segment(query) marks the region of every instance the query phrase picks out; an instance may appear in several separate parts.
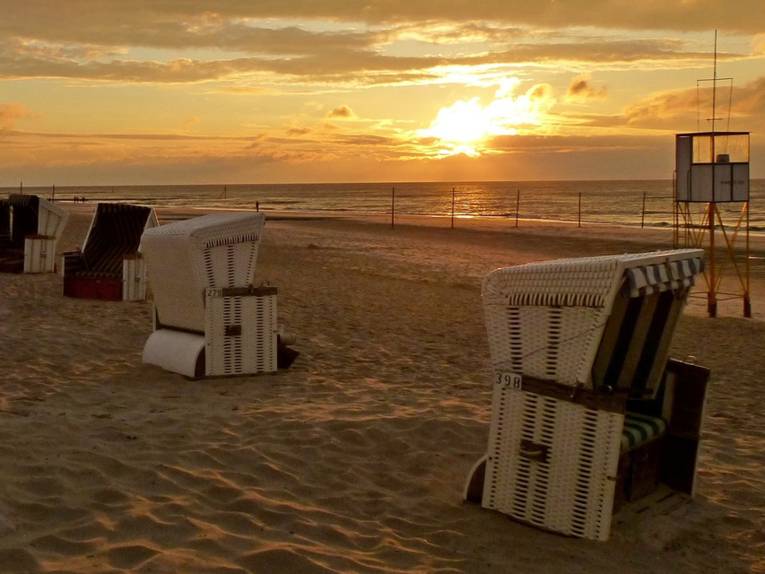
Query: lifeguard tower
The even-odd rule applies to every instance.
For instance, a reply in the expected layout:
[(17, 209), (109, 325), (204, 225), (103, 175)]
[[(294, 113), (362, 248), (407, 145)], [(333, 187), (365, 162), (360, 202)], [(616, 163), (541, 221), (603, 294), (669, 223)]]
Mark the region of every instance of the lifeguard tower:
[(717, 102), (717, 83), (721, 80), (730, 80), (730, 84), (727, 121), (729, 126), (732, 94), (732, 78), (717, 78), (716, 51), (717, 37), (715, 33), (715, 71), (713, 79), (697, 81), (697, 92), (701, 82), (712, 82), (711, 96), (711, 130), (676, 134), (676, 162), (674, 186), (674, 247), (704, 248), (707, 260), (704, 275), (708, 315), (716, 318), (718, 302), (734, 299), (742, 299), (744, 317), (751, 317), (749, 220), (750, 208), (750, 133), (743, 131), (716, 131), (716, 122), (723, 119), (715, 117)]
[[(751, 317), (750, 284), (750, 248), (749, 239), (750, 187), (749, 168), (750, 132), (725, 132), (685, 133), (676, 135), (676, 170), (674, 243), (676, 247), (695, 247), (705, 249), (708, 261), (704, 275), (706, 287), (707, 309), (710, 317), (717, 316), (717, 301), (742, 298), (744, 317)], [(729, 266), (734, 271), (729, 278), (724, 276)], [(744, 246), (737, 250), (743, 232)], [(741, 204), (739, 209), (727, 204)]]

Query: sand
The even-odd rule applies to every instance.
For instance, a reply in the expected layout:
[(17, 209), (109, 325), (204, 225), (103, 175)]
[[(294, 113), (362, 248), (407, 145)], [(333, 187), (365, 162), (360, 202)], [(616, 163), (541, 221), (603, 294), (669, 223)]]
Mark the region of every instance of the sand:
[[(392, 231), (382, 222), (315, 219), (289, 221), (273, 218), (267, 225), (257, 276), (279, 286), (279, 318), (296, 337), (301, 356), (291, 370), (271, 376), (193, 381), (141, 364), (141, 348), (151, 329), (150, 303), (110, 303), (62, 298), (59, 276), (0, 275), (0, 572), (152, 573), (393, 572), (765, 572), (765, 423), (764, 419), (765, 265), (754, 267), (755, 320), (703, 318), (703, 304), (693, 303), (681, 322), (673, 346), (678, 359), (692, 355), (713, 370), (696, 500), (667, 514), (653, 513), (618, 521), (607, 544), (552, 535), (514, 522), (505, 516), (461, 503), (461, 490), (470, 467), (486, 448), (490, 407), (487, 346), (480, 309), (480, 279), (494, 267), (551, 257), (632, 251), (667, 246), (668, 232), (525, 224), (518, 230), (487, 229), (467, 221), (451, 232), (439, 221), (413, 221)], [(89, 219), (88, 208), (77, 207), (60, 248), (70, 248), (82, 241)], [(165, 221), (177, 215), (163, 210)]]

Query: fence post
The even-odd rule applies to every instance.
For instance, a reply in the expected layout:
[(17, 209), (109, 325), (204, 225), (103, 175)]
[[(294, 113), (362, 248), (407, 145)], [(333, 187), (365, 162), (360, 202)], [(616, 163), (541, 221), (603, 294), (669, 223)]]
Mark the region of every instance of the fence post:
[(646, 197), (646, 193), (644, 192), (643, 191), (642, 200), (641, 221), (641, 229), (644, 228), (645, 214)]
[(452, 191), (452, 195), (451, 216), (451, 229), (454, 229), (455, 206), (455, 189), (453, 186)]
[(581, 208), (582, 196), (582, 192), (578, 192), (578, 227), (581, 228)]
[(517, 189), (516, 198), (515, 222), (515, 227), (518, 228), (519, 224), (519, 211), (520, 195), (520, 191), (521, 190)]
[(391, 228), (394, 228), (395, 222), (395, 187), (391, 187)]

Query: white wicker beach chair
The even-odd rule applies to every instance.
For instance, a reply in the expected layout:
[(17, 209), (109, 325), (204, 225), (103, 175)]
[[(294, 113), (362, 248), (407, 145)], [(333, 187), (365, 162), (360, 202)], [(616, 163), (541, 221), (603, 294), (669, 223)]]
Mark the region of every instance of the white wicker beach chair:
[(494, 376), (492, 414), (487, 454), (475, 464), (466, 485), (465, 498), (529, 524), (565, 534), (600, 540), (608, 539), (614, 505), (647, 494), (661, 481), (692, 496), (708, 370), (668, 359), (669, 343), (695, 277), (702, 269), (702, 250), (677, 250), (641, 254), (572, 259), (522, 265), (491, 272), (484, 281), (482, 295)]
[(0, 207), (0, 215), (4, 220), (0, 225), (0, 271), (32, 273), (54, 272), (57, 245), (65, 227), (69, 215), (67, 211), (57, 205), (35, 195), (13, 194)]
[(64, 296), (112, 300), (138, 301), (145, 300), (147, 291), (145, 265), (139, 249), (142, 234), (145, 230), (158, 226), (158, 221), (154, 209), (144, 206), (113, 203), (98, 203), (81, 250), (63, 254), (61, 267), (64, 281)]
[(146, 230), (142, 238), (141, 249), (144, 256), (155, 305), (155, 330), (146, 342), (143, 354), (143, 361), (192, 378), (204, 376), (227, 376), (274, 372), (277, 368), (277, 325), (276, 288), (268, 286), (253, 287), (258, 249), (265, 217), (261, 213), (231, 214), (207, 215)]

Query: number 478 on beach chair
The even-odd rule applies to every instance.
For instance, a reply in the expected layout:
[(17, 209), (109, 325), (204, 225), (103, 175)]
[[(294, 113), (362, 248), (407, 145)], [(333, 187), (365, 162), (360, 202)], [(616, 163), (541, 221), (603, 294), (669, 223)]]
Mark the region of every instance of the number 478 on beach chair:
[[(264, 223), (264, 215), (259, 213), (229, 213), (207, 215), (148, 229), (143, 233), (141, 246), (154, 299), (154, 331), (145, 344), (142, 361), (193, 378), (216, 376), (230, 376), (276, 372), (279, 338), (277, 323), (277, 288), (269, 286), (253, 287), (257, 256)], [(286, 360), (290, 363), (296, 354), (293, 350)]]
[(708, 369), (668, 359), (669, 344), (695, 276), (702, 271), (702, 251), (689, 249), (627, 255), (572, 259), (522, 265), (491, 272), (484, 281), (482, 295), (494, 376), (492, 411), (487, 454), (476, 463), (466, 483), (465, 499), (534, 526), (569, 535), (599, 540), (608, 540), (614, 509), (652, 493), (660, 483), (693, 496)]

